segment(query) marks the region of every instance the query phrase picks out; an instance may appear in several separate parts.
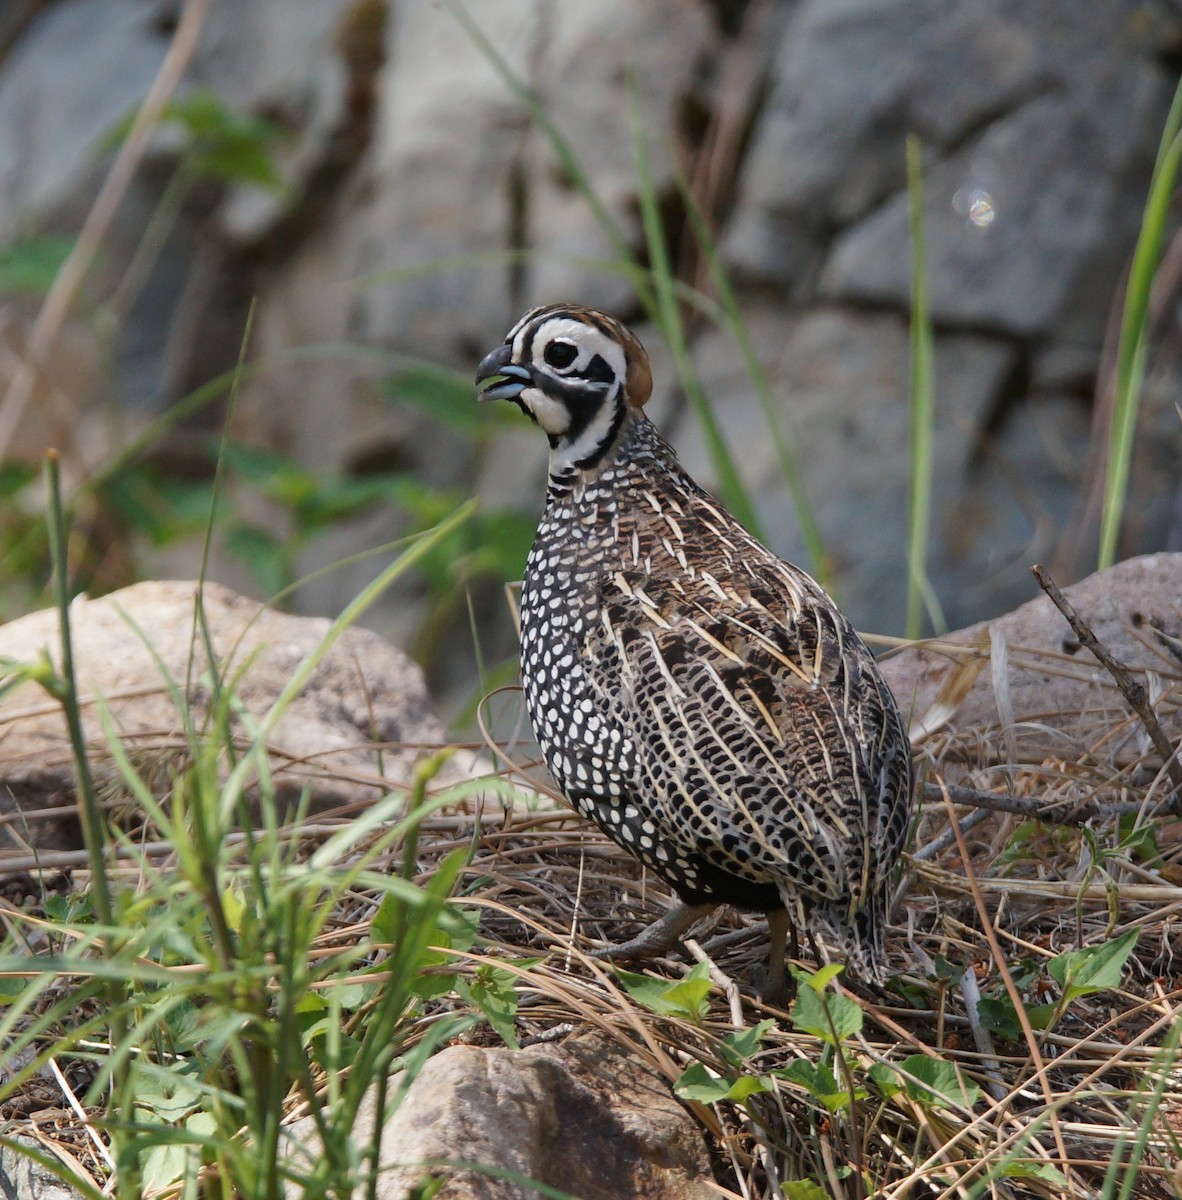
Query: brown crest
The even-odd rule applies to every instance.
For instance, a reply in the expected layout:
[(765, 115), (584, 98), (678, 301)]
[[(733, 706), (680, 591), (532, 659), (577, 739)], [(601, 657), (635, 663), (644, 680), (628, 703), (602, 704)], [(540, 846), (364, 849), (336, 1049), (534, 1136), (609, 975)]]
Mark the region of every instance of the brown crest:
[(641, 408), (650, 397), (653, 383), (650, 364), (646, 351), (638, 339), (628, 330), (619, 325), (620, 339), (625, 350), (627, 365), (625, 385), (626, 398), (632, 407)]

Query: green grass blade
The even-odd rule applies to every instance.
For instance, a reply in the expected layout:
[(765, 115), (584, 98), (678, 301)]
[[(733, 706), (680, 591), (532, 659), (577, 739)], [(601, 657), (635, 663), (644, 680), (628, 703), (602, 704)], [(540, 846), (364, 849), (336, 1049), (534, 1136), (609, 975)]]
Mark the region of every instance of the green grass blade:
[(1174, 1020), (1149, 1071), (1137, 1089), (1145, 1104), (1130, 1149), (1126, 1135), (1119, 1137), (1113, 1149), (1107, 1172), (1099, 1194), (1102, 1200), (1128, 1200), (1135, 1185), (1139, 1182), (1153, 1124), (1158, 1115), (1177, 1062), (1180, 1039), (1182, 1039), (1182, 1020)]
[(910, 639), (922, 636), (924, 609), (937, 632), (944, 629), (944, 618), (926, 570), (926, 557), (930, 526), (933, 456), (932, 436), (934, 417), (934, 358), (923, 219), (921, 146), (917, 138), (912, 134), (907, 140), (907, 163), (911, 257), (910, 376), (909, 380), (910, 414), (909, 526), (907, 551), (908, 573), (906, 634)]
[(1182, 84), (1178, 85), (1161, 140), (1130, 271), (1121, 322), (1103, 498), (1098, 566), (1101, 570), (1113, 564), (1125, 506), (1138, 412), (1144, 382), (1148, 318), (1153, 281), (1159, 261), (1182, 149)]

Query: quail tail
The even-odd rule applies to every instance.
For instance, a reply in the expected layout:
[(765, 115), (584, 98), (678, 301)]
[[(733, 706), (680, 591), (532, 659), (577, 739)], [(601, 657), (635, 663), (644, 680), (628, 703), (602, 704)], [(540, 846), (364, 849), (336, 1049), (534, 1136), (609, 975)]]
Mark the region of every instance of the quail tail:
[(815, 914), (835, 953), (834, 957), (839, 961), (844, 960), (850, 977), (880, 985), (885, 984), (888, 974), (885, 946), (885, 936), (887, 920), (888, 889), (884, 887), (870, 896), (862, 908), (852, 915), (847, 911), (819, 908)]

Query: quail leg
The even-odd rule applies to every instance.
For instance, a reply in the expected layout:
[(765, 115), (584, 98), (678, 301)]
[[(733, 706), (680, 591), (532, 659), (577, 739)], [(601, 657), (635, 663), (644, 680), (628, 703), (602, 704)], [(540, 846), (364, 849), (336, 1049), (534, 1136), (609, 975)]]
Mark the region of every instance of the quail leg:
[(791, 941), (793, 957), (797, 952), (797, 940), (795, 928), (791, 924), (787, 910), (781, 909), (768, 913), (769, 941), (769, 956), (763, 998), (766, 1003), (780, 1007), (787, 1007), (791, 998), (787, 982), (785, 959), (789, 937)]
[(642, 933), (626, 942), (591, 951), (591, 957), (606, 960), (632, 960), (654, 957), (669, 949), (687, 929), (710, 912), (716, 906), (711, 904), (695, 905), (679, 904), (663, 917), (649, 925)]

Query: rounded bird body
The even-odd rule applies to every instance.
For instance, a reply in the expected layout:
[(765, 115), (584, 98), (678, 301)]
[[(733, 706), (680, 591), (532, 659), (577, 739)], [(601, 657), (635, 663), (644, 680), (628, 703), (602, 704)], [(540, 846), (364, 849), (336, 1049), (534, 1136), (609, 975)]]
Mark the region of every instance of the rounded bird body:
[[(531, 311), (479, 366), (486, 397), (512, 399), (545, 430), (552, 446), (547, 502), (526, 567), (521, 597), (522, 681), (529, 716), (548, 768), (571, 805), (672, 886), (689, 909), (722, 903), (772, 914), (774, 927), (819, 930), (864, 977), (882, 979), (887, 896), (909, 823), (912, 788), (910, 748), (898, 709), (869, 651), (820, 586), (804, 572), (764, 548), (688, 476), (641, 409), (651, 385), (645, 353), (631, 333), (600, 312), (562, 304)], [(783, 980), (783, 947), (773, 945), (772, 980)]]

